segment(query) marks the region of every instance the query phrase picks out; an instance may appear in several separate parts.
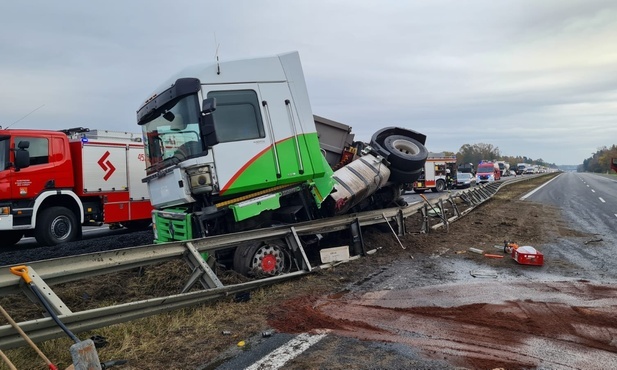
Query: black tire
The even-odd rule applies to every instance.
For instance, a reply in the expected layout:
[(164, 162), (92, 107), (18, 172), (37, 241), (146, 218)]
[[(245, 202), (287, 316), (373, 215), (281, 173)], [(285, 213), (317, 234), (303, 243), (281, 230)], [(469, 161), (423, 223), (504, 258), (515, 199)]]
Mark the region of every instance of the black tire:
[(436, 185), (432, 190), (434, 192), (440, 192), (444, 191), (446, 186), (444, 181), (440, 179), (441, 180), (437, 180)]
[(45, 246), (50, 246), (73, 241), (80, 235), (80, 226), (74, 213), (67, 208), (59, 206), (55, 206), (44, 210), (40, 214), (37, 219), (37, 223), (35, 233), (35, 238), (40, 245)]
[(13, 246), (19, 242), (22, 238), (24, 236), (24, 232), (23, 231), (15, 230), (8, 230), (6, 231), (1, 231), (0, 234), (0, 240), (2, 240), (2, 246), (5, 247), (9, 247)]
[(234, 258), (233, 263), (235, 271), (245, 276), (264, 277), (277, 275), (288, 271), (290, 264), (290, 255), (284, 242), (279, 240), (252, 242), (237, 247), (234, 253)]
[(149, 229), (152, 222), (149, 218), (145, 220), (139, 220), (123, 222), (122, 225), (123, 226), (129, 230), (134, 231), (140, 231)]
[(422, 168), (416, 170), (410, 171), (402, 170), (394, 167), (390, 167), (390, 173), (389, 181), (398, 183), (409, 184), (410, 191), (414, 182), (419, 178), (422, 173)]
[(391, 167), (406, 171), (415, 171), (423, 168), (428, 155), (428, 151), (425, 146), (416, 140), (402, 135), (390, 135), (384, 139), (384, 149), (389, 152), (388, 160), (391, 164)]

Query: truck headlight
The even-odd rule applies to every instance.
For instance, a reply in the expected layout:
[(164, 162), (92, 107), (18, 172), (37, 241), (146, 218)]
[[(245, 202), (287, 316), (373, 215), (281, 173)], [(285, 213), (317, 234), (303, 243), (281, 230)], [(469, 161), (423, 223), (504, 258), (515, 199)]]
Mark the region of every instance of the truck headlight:
[(212, 183), (213, 182), (211, 169), (209, 165), (205, 165), (203, 166), (188, 168), (187, 171), (190, 181), (190, 185), (191, 193), (196, 194), (200, 194), (205, 193), (212, 192), (213, 188)]

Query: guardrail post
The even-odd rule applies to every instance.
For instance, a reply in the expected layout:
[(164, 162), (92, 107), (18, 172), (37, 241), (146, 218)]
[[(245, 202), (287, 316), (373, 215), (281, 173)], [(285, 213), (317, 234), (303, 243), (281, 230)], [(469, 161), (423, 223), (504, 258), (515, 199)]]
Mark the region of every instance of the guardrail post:
[(399, 209), (396, 216), (396, 219), (398, 227), (398, 236), (402, 236), (406, 234), (406, 231), (405, 218), (401, 209)]
[(442, 199), (439, 199), (438, 206), (439, 204), (439, 210), (441, 214), (442, 217), (441, 217), (443, 221), (445, 226), (446, 232), (449, 232), (449, 226), (448, 217), (447, 217), (445, 208)]
[(186, 242), (185, 245), (187, 252), (184, 256), (185, 260), (192, 270), (192, 273), (189, 279), (183, 288), (181, 292), (185, 293), (199, 280), (205, 289), (223, 287), (223, 285), (214, 272), (191, 242)]
[(296, 258), (296, 263), (300, 266), (302, 270), (310, 272), (312, 268), (304, 250), (295, 228), (292, 226), (290, 229), (290, 233), (285, 236), (285, 239), (287, 243), (291, 248), (294, 254), (295, 260)]
[(428, 207), (425, 203), (423, 207), (423, 208), (420, 209), (422, 216), (422, 224), (421, 233), (429, 233), (430, 227), (430, 221), (428, 215)]
[(448, 201), (451, 205), (453, 209), (454, 213), (456, 217), (460, 217), (460, 211), (459, 211), (457, 206), (454, 200), (453, 199), (451, 194), (450, 194), (447, 199)]
[(360, 224), (359, 220), (357, 218), (350, 224), (351, 238), (351, 242), (355, 255), (366, 255), (366, 252)]

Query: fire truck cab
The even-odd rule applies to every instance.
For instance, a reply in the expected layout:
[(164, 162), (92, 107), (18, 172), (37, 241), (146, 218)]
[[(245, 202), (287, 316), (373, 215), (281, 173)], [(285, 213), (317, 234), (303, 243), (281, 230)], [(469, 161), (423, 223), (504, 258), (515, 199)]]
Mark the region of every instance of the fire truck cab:
[(479, 183), (484, 183), (498, 181), (501, 179), (501, 171), (498, 164), (496, 162), (486, 161), (481, 161), (477, 168), (476, 179), (476, 183), (481, 184)]
[(140, 181), (145, 175), (145, 165), (142, 139), (140, 134), (94, 130), (80, 127), (66, 130), (0, 129), (0, 236), (4, 246), (14, 245), (24, 236), (34, 236), (40, 245), (54, 245), (75, 240), (81, 236), (82, 225), (99, 226), (103, 224), (118, 225), (133, 229), (146, 228), (151, 222), (151, 207), (147, 186)]

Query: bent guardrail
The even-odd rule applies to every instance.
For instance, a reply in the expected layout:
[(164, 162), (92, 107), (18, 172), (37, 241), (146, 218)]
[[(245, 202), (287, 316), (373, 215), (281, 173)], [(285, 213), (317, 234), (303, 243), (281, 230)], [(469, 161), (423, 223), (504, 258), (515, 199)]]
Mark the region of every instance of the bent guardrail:
[[(312, 266), (306, 257), (299, 236), (312, 234), (333, 232), (349, 228), (353, 224), (365, 226), (389, 222), (396, 223), (399, 235), (405, 234), (405, 219), (418, 213), (423, 217), (422, 232), (426, 232), (449, 224), (468, 213), (497, 193), (502, 186), (538, 177), (527, 176), (479, 186), (465, 191), (443, 194), (437, 198), (413, 205), (347, 215), (286, 226), (280, 226), (181, 242), (148, 245), (119, 250), (87, 254), (27, 263), (28, 272), (34, 283), (46, 292), (49, 301), (61, 320), (72, 332), (77, 333), (206, 302), (245, 291), (291, 279), (328, 267), (328, 265)], [(52, 290), (51, 286), (145, 266), (167, 262), (184, 259), (192, 272), (182, 290), (171, 295), (77, 312), (73, 312)], [(294, 272), (238, 284), (224, 286), (201, 257), (200, 253), (213, 251), (248, 241), (273, 238), (285, 238), (289, 245), (302, 256), (302, 269)], [(61, 337), (65, 333), (48, 317), (22, 322), (18, 324), (35, 342)], [(28, 289), (20, 278), (9, 271), (9, 266), (0, 266), (0, 296), (27, 293)], [(21, 346), (25, 343), (19, 334), (9, 325), (0, 326), (0, 349), (6, 349)], [(441, 215), (452, 213), (452, 217), (440, 217), (436, 224), (430, 224), (433, 218), (429, 216), (429, 207), (440, 209)], [(202, 290), (188, 291), (197, 284), (201, 284)]]

